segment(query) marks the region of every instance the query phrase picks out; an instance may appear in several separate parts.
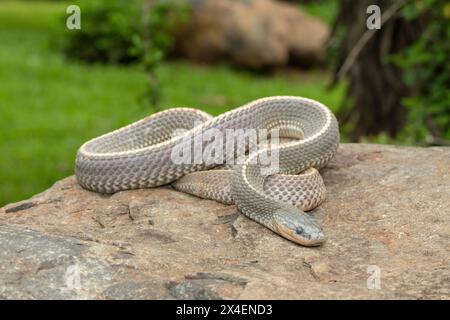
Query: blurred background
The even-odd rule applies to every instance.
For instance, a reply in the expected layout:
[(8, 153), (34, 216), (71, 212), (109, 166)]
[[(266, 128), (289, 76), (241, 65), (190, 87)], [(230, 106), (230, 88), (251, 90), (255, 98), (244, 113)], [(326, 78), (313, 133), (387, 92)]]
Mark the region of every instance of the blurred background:
[[(257, 98), (274, 95), (295, 95), (317, 99), (330, 107), (339, 118), (343, 142), (367, 142), (425, 146), (450, 145), (450, 2), (441, 0), (316, 0), (100, 0), (68, 1), (0, 0), (0, 205), (24, 199), (51, 186), (57, 180), (72, 174), (76, 151), (84, 141), (132, 122), (159, 110), (179, 106), (197, 107), (216, 115)], [(368, 18), (367, 7), (375, 4), (381, 8), (381, 30), (369, 30), (366, 24)], [(67, 22), (76, 23), (68, 6), (77, 4), (81, 11), (81, 29), (67, 29)]]

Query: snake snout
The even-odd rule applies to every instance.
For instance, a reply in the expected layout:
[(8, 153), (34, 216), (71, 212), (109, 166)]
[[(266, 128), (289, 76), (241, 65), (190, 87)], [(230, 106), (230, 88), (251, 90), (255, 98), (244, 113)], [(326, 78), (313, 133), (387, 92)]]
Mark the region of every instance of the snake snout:
[(325, 236), (323, 230), (317, 223), (313, 217), (295, 208), (285, 208), (277, 211), (274, 216), (274, 230), (284, 237), (294, 242), (304, 246), (320, 246), (325, 240)]

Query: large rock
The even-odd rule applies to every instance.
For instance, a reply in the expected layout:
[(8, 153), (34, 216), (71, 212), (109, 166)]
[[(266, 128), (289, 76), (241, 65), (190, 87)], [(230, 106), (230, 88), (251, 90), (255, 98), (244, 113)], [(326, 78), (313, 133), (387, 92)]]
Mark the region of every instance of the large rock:
[(0, 298), (148, 298), (153, 299), (180, 298), (208, 299), (225, 298), (257, 299), (278, 298), (407, 298), (450, 298), (450, 148), (415, 148), (353, 144), (341, 146), (336, 158), (322, 171), (329, 198), (314, 213), (329, 237), (324, 247), (304, 248), (284, 239), (238, 213), (234, 206), (227, 206), (174, 191), (170, 187), (122, 192), (109, 196), (89, 192), (80, 188), (73, 177), (58, 182), (49, 190), (23, 202), (8, 205), (0, 210)]
[(325, 56), (325, 48), (329, 33), (328, 27), (319, 20), (302, 12), (297, 6), (272, 0), (188, 0), (192, 7), (192, 13), (188, 23), (177, 36), (177, 51), (189, 58), (203, 62), (214, 62), (225, 60), (237, 65), (255, 69), (292, 64), (307, 66), (322, 62)]

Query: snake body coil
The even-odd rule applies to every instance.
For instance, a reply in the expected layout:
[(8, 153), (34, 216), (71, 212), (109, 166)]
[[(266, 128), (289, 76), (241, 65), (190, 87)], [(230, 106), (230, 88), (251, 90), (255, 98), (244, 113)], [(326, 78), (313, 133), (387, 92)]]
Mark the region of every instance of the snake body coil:
[[(338, 122), (330, 110), (319, 102), (305, 98), (282, 96), (259, 99), (216, 117), (195, 109), (179, 108), (163, 111), (89, 141), (80, 147), (76, 160), (76, 176), (81, 186), (90, 190), (103, 193), (112, 193), (129, 189), (154, 187), (172, 183), (176, 189), (225, 203), (235, 203), (240, 211), (247, 216), (286, 238), (302, 245), (312, 246), (321, 244), (324, 240), (323, 231), (311, 215), (302, 212), (313, 208), (323, 201), (325, 193), (322, 179), (316, 169), (322, 167), (335, 155), (339, 142)], [(289, 142), (259, 148), (248, 154), (244, 162), (233, 166), (217, 168), (217, 163), (196, 158), (209, 144), (204, 139), (197, 143), (204, 133), (213, 130), (224, 135), (231, 130), (266, 129), (270, 133), (277, 129), (281, 138), (290, 138)], [(174, 163), (174, 150), (187, 143), (195, 159), (181, 163)], [(277, 172), (263, 169), (261, 158), (266, 154), (277, 155)], [(236, 157), (236, 147), (229, 151), (224, 145), (219, 147), (225, 159)], [(185, 129), (183, 133), (173, 134), (181, 129)]]

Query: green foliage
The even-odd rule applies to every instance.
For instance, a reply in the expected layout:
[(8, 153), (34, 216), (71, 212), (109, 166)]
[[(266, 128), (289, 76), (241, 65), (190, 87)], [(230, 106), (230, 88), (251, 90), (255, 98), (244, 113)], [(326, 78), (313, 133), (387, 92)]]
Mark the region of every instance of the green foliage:
[[(189, 17), (189, 11), (188, 6), (174, 2), (164, 0), (151, 0), (151, 6), (147, 15), (147, 29), (133, 35), (133, 47), (132, 51), (135, 56), (142, 56), (141, 62), (146, 66), (153, 66), (162, 60), (167, 53), (174, 45), (174, 35), (180, 25), (186, 22)], [(149, 33), (146, 37), (146, 31)]]
[(308, 13), (319, 18), (324, 22), (331, 26), (337, 14), (339, 4), (339, 0), (331, 0), (311, 1), (297, 0), (296, 2), (300, 3), (301, 7)]
[(179, 24), (183, 23), (187, 17), (187, 7), (174, 1), (154, 0), (79, 0), (76, 4), (81, 8), (81, 30), (67, 30), (63, 36), (62, 47), (67, 56), (90, 62), (100, 62), (113, 64), (124, 63), (139, 63), (147, 74), (148, 84), (144, 93), (140, 95), (144, 105), (156, 106), (160, 99), (160, 91), (155, 74), (156, 68), (174, 44), (174, 35)]
[(146, 105), (156, 106), (160, 99), (160, 91), (155, 74), (156, 69), (174, 43), (174, 34), (177, 27), (186, 20), (187, 14), (186, 7), (176, 2), (157, 0), (79, 0), (77, 4), (80, 8), (82, 13), (82, 30), (67, 30), (63, 36), (63, 49), (67, 56), (90, 62), (119, 63), (137, 62), (141, 65), (147, 74), (148, 84), (145, 91), (141, 96), (141, 101)]
[[(148, 30), (144, 30), (142, 7), (143, 0), (78, 0), (73, 3), (79, 6), (81, 10), (81, 30), (66, 30), (63, 35), (62, 47), (67, 56), (89, 62), (118, 63), (126, 63), (141, 61), (147, 65), (159, 62), (172, 44), (174, 29), (184, 16), (185, 10), (181, 10), (181, 6), (171, 2), (160, 0), (153, 0), (151, 9), (148, 13), (149, 22), (147, 26)], [(147, 31), (150, 35), (150, 51), (144, 52), (144, 35)]]
[(404, 18), (413, 21), (426, 17), (426, 27), (421, 37), (404, 51), (391, 58), (403, 71), (405, 84), (410, 88), (412, 95), (403, 99), (403, 104), (408, 110), (407, 124), (399, 138), (410, 143), (423, 142), (433, 142), (436, 138), (450, 140), (450, 20), (450, 2), (442, 0), (418, 0), (407, 3), (402, 12)]
[[(64, 28), (63, 40), (62, 44), (65, 54), (70, 57), (90, 62), (119, 63), (126, 63), (137, 59), (132, 53), (133, 43), (132, 39), (140, 33), (140, 20), (141, 22), (139, 0), (79, 0), (74, 2), (81, 10), (81, 30), (68, 30)], [(68, 15), (64, 15), (64, 22)]]
[(148, 83), (146, 92), (141, 96), (144, 103), (147, 102), (158, 110), (161, 94), (156, 75), (156, 71), (159, 64), (165, 57), (174, 44), (174, 36), (179, 25), (187, 21), (188, 17), (188, 6), (176, 2), (141, 0), (142, 1), (148, 1), (148, 6), (140, 9), (148, 12), (140, 13), (147, 16), (142, 17), (141, 32), (133, 36), (133, 50), (134, 56), (138, 57), (140, 63), (147, 75)]

